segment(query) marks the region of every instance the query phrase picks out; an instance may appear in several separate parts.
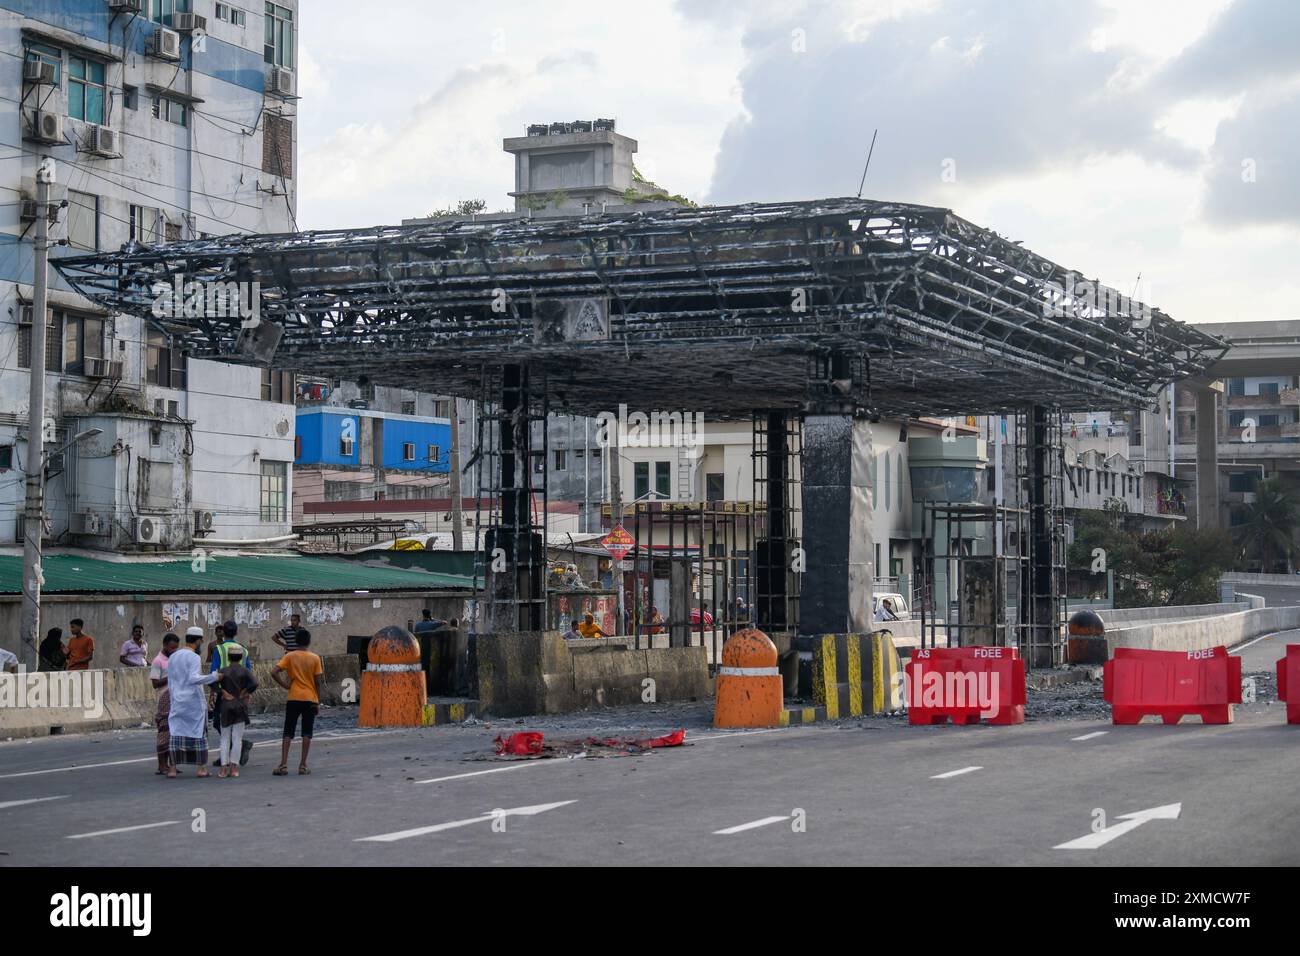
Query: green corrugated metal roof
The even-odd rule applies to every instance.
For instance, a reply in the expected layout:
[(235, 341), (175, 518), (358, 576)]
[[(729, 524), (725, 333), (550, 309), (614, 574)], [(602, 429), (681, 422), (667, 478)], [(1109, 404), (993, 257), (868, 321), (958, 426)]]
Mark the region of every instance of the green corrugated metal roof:
[[(149, 563), (143, 562), (115, 562), (65, 555), (45, 556), (43, 593), (231, 593), (389, 591), (472, 587), (472, 579), (466, 576), (363, 565), (356, 562), (321, 557), (255, 556), (226, 556), (219, 553), (208, 555), (204, 571), (195, 571), (190, 560)], [(20, 594), (22, 558), (18, 556), (0, 556), (0, 593)]]

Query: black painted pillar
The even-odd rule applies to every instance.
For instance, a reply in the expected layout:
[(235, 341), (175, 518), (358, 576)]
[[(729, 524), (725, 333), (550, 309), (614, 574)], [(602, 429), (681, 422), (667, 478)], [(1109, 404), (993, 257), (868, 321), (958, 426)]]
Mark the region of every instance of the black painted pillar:
[(849, 412), (805, 415), (803, 430), (802, 467), (802, 546), (806, 568), (801, 581), (799, 633), (806, 634), (869, 632), (872, 628), (872, 590), (873, 576), (872, 497), (870, 474), (872, 456), (871, 427), (867, 419)]

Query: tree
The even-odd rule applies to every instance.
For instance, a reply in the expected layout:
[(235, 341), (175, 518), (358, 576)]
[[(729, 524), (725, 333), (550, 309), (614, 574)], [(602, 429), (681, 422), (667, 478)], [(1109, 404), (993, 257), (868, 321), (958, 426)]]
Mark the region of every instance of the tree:
[(1291, 568), (1291, 559), (1294, 549), (1294, 536), (1297, 524), (1297, 501), (1292, 491), (1283, 484), (1279, 477), (1260, 480), (1255, 487), (1255, 500), (1245, 507), (1245, 521), (1235, 529), (1242, 557), (1256, 557), (1266, 573), (1272, 571), (1278, 559), (1285, 560), (1288, 573)]
[(432, 210), (428, 214), (428, 218), (438, 218), (448, 216), (469, 216), (486, 212), (486, 201), (481, 199), (458, 200), (453, 207)]

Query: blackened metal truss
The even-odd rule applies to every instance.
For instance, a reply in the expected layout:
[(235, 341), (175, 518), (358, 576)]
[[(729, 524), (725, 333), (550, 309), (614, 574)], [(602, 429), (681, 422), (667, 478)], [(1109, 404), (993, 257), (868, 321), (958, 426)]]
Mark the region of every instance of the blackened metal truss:
[[(477, 398), (486, 365), (527, 364), (546, 375), (552, 409), (591, 414), (635, 397), (644, 408), (694, 408), (721, 417), (747, 417), (755, 409), (804, 409), (817, 402), (809, 370), (831, 354), (848, 355), (857, 373), (842, 386), (849, 401), (885, 415), (1000, 412), (1034, 401), (1076, 410), (1148, 406), (1154, 391), (1167, 382), (1201, 374), (1227, 350), (1223, 342), (1095, 283), (1083, 286), (1080, 276), (942, 208), (850, 198), (551, 219), (441, 220), (398, 227), (223, 237), (58, 259), (55, 267), (76, 290), (116, 311), (148, 316), (159, 281), (259, 282), (261, 318), (283, 328), (274, 367)], [(240, 318), (206, 315), (163, 322), (195, 355), (237, 359)], [(547, 315), (581, 300), (596, 301), (605, 323), (593, 339), (560, 334)]]

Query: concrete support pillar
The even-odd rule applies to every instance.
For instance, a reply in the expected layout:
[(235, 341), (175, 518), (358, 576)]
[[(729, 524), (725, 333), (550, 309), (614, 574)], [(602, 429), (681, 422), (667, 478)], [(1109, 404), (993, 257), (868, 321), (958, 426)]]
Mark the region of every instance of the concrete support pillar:
[(754, 596), (754, 619), (758, 627), (767, 631), (784, 631), (790, 626), (789, 616), (792, 534), (789, 494), (790, 452), (787, 440), (789, 423), (785, 412), (776, 411), (766, 415), (762, 489), (766, 506), (766, 536), (756, 543), (756, 572), (757, 590)]
[(1217, 404), (1218, 389), (1210, 385), (1196, 388), (1196, 474), (1197, 528), (1216, 528), (1220, 526), (1220, 503), (1217, 446), (1218, 419)]
[(805, 417), (803, 435), (802, 511), (804, 572), (801, 583), (799, 632), (803, 634), (866, 632), (872, 629), (873, 538), (870, 472), (872, 453), (870, 422), (848, 414), (810, 414)]

